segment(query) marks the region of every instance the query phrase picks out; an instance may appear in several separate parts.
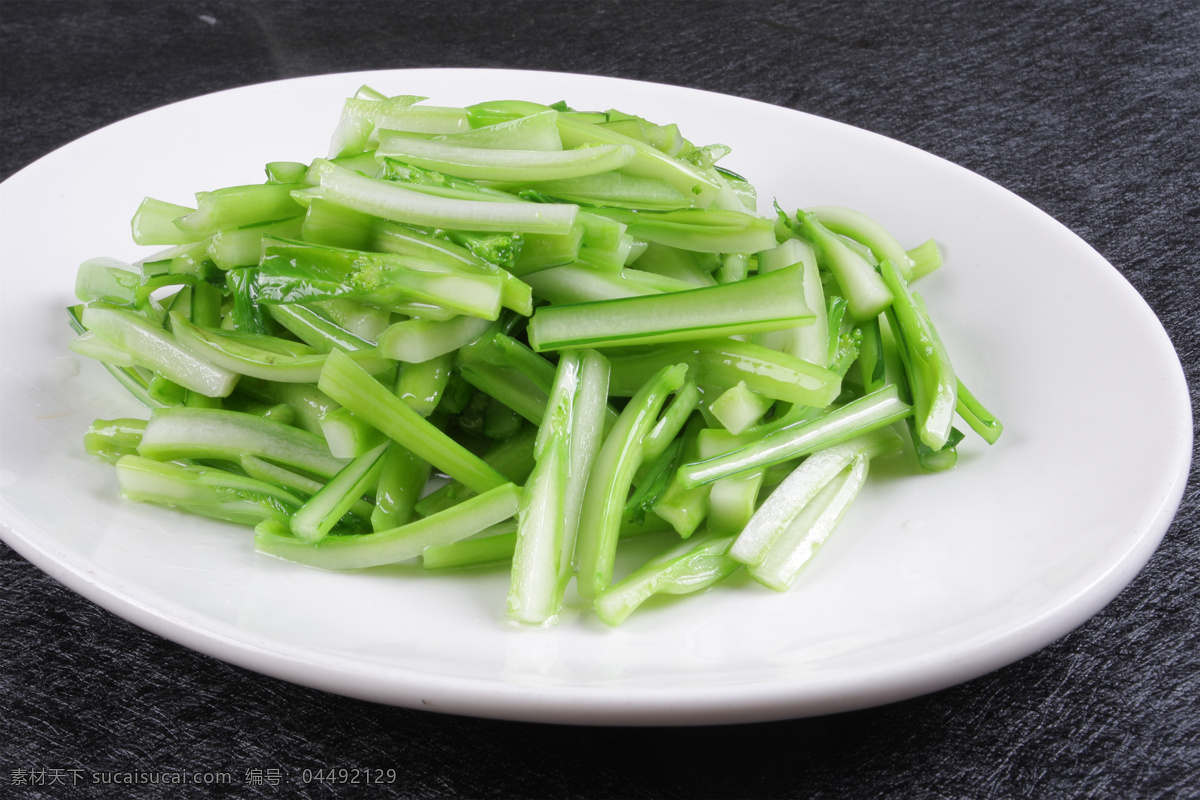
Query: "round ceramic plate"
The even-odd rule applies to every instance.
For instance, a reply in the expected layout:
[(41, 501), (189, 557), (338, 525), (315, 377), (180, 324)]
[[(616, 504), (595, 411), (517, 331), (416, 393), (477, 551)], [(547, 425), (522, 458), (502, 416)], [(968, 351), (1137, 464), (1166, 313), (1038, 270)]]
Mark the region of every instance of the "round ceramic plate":
[[(1161, 540), (1181, 499), (1191, 453), (1191, 411), (1180, 365), (1164, 330), (1139, 295), (1089, 246), (1035, 207), (969, 171), (884, 137), (790, 110), (707, 92), (597, 77), (510, 71), (416, 70), (322, 76), (259, 85), (196, 98), (137, 116), (88, 135), (23, 170), (3, 184), (2, 411), (0, 522), (5, 542), (73, 590), (149, 630), (226, 661), (287, 680), (372, 701), (471, 715), (585, 724), (683, 724), (753, 721), (827, 713), (890, 702), (953, 685), (1012, 662), (1048, 644), (1097, 612), (1132, 579)], [(305, 161), (324, 154), (343, 99), (365, 83), (388, 94), (421, 94), (442, 106), (504, 98), (567, 102), (579, 109), (620, 109), (679, 125), (691, 141), (732, 146), (724, 164), (758, 186), (762, 206), (846, 205), (875, 217), (909, 247), (934, 237), (943, 247), (947, 265), (919, 284), (961, 377), (1008, 427), (994, 448), (969, 435), (954, 471), (919, 475), (902, 460), (877, 465), (860, 499), (793, 589), (784, 595), (736, 578), (702, 595), (648, 604), (615, 630), (579, 614), (550, 629), (514, 629), (503, 622), (508, 577), (504, 569), (432, 576), (413, 566), (331, 574), (257, 555), (249, 530), (120, 500), (112, 466), (84, 455), (80, 439), (92, 419), (146, 414), (98, 365), (72, 356), (64, 307), (73, 302), (74, 269), (85, 258), (106, 255), (131, 261), (146, 254), (129, 241), (129, 218), (144, 195), (187, 205), (196, 191), (259, 181), (269, 160)], [(634, 550), (617, 568), (627, 569), (646, 553)]]

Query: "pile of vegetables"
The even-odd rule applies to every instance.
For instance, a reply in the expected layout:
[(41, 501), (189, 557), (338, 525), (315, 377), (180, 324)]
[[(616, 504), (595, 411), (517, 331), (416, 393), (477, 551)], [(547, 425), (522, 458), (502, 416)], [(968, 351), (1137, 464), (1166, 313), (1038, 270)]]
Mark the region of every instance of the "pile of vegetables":
[[(991, 444), (1002, 427), (961, 383), (920, 297), (909, 286), (942, 264), (932, 240), (908, 251), (871, 218), (839, 206), (760, 214), (753, 186), (717, 164), (730, 151), (722, 145), (695, 146), (674, 126), (615, 111), (596, 113), (512, 100), (449, 109), (364, 88), (346, 102), (327, 159), (267, 164), (267, 182), (199, 192), (193, 208), (146, 198), (131, 221), (135, 243), (169, 248), (133, 265), (102, 258), (85, 262), (78, 271), (72, 351), (97, 359), (150, 410), (149, 419), (96, 420), (84, 438), (87, 451), (115, 464), (123, 496), (254, 527), (259, 552), (326, 569), (358, 569), (420, 558), (427, 570), (511, 564), (507, 618), (531, 626), (555, 622), (567, 596), (615, 626), (651, 595), (696, 593), (743, 569), (765, 586), (786, 591), (853, 503), (874, 459), (908, 450), (926, 472), (952, 468), (961, 438), (957, 417)], [(613, 574), (620, 541), (644, 535), (662, 539), (662, 553), (627, 576)]]

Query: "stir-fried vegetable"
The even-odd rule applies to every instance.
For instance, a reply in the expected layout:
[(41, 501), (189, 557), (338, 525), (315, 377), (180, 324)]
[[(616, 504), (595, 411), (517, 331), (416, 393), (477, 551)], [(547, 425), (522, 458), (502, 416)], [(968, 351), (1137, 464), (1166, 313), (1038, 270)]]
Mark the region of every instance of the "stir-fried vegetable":
[[(909, 250), (876, 221), (854, 210), (826, 205), (763, 217), (751, 184), (716, 164), (730, 148), (693, 145), (677, 128), (614, 110), (596, 113), (512, 100), (449, 109), (364, 88), (345, 104), (326, 158), (266, 164), (266, 182), (201, 191), (190, 206), (148, 198), (133, 212), (134, 242), (170, 247), (133, 265), (99, 258), (80, 265), (70, 314), (75, 352), (98, 360), (150, 410), (148, 419), (97, 420), (83, 439), (87, 452), (115, 464), (123, 496), (256, 528), (252, 543), (262, 553), (325, 569), (366, 568), (419, 558), (430, 571), (504, 564), (512, 573), (506, 617), (526, 626), (553, 624), (566, 604), (591, 606), (603, 622), (616, 626), (653, 594), (688, 595), (716, 585), (739, 569), (773, 590), (788, 589), (864, 488), (871, 460), (909, 449), (924, 472), (953, 468), (964, 434), (952, 426), (956, 415), (991, 445), (1003, 427), (962, 382), (919, 294), (910, 286), (942, 265), (932, 239)], [(660, 555), (622, 576), (621, 542), (633, 536), (661, 539)]]

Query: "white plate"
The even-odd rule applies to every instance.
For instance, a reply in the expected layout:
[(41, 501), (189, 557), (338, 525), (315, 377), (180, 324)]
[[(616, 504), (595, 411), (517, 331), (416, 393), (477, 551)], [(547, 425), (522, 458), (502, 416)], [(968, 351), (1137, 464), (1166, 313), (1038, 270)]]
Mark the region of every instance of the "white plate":
[[(1095, 251), (1046, 214), (977, 175), (893, 140), (790, 110), (700, 91), (596, 77), (509, 71), (417, 70), (300, 78), (214, 94), (142, 114), (93, 133), (30, 166), (3, 184), (2, 411), (0, 514), (5, 541), (56, 579), (122, 617), (177, 642), (253, 670), (333, 692), (385, 703), (481, 716), (590, 724), (677, 724), (765, 720), (840, 711), (903, 699), (975, 677), (1036, 651), (1096, 613), (1132, 579), (1159, 543), (1181, 499), (1191, 453), (1191, 410), (1180, 366), (1166, 334), (1143, 300)], [(78, 262), (102, 254), (133, 260), (144, 253), (129, 242), (129, 218), (143, 195), (186, 204), (194, 191), (260, 181), (264, 162), (322, 156), (343, 100), (365, 82), (389, 94), (421, 93), (446, 106), (507, 97), (624, 110), (679, 124), (693, 142), (725, 142), (735, 149), (724, 163), (758, 185), (766, 209), (776, 195), (784, 206), (843, 204), (873, 215), (910, 247), (934, 236), (944, 247), (948, 265), (920, 284), (961, 376), (1008, 427), (992, 449), (970, 434), (955, 470), (930, 477), (879, 464), (861, 499), (794, 589), (783, 596), (746, 582), (641, 610), (615, 631), (583, 617), (546, 630), (513, 630), (502, 623), (507, 576), (502, 572), (429, 577), (413, 566), (355, 574), (329, 574), (256, 555), (246, 530), (118, 499), (113, 469), (81, 452), (81, 437), (92, 418), (146, 414), (98, 365), (71, 356), (65, 314)]]

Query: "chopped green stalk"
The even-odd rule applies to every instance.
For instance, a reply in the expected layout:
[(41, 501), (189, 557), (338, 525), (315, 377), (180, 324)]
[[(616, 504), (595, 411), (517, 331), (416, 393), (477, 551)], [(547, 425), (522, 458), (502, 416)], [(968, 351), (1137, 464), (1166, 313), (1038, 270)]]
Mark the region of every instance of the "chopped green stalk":
[(254, 401), (236, 393), (222, 402), (220, 406), (197, 406), (196, 401), (212, 401), (212, 399), (189, 393), (187, 405), (194, 407), (224, 408), (258, 416), (285, 424), (293, 424), (295, 417), (294, 411), (289, 405), (282, 403), (271, 405)]
[(299, 238), (309, 243), (356, 250), (387, 249), (373, 244), (376, 223), (381, 221), (373, 216), (352, 210), (318, 197), (310, 197), (301, 230)]
[(740, 382), (733, 387), (723, 392), (710, 406), (712, 413), (731, 434), (738, 434), (742, 433), (757, 423), (773, 405), (774, 401), (749, 389), (744, 382)]
[[(455, 231), (441, 231), (437, 235), (444, 236), (453, 243), (465, 248), (471, 253), (504, 270), (513, 270), (515, 260), (519, 254), (527, 237), (554, 236), (558, 234), (510, 233)], [(519, 286), (520, 281), (507, 280), (506, 286)], [(532, 312), (514, 305), (514, 309), (526, 314)]]
[(175, 224), (181, 231), (209, 236), (224, 229), (241, 227), (303, 215), (305, 209), (292, 198), (291, 191), (304, 188), (304, 184), (254, 184), (224, 188), (209, 192), (202, 192), (197, 195), (197, 210), (175, 220)]
[(917, 247), (906, 252), (913, 265), (910, 281), (917, 280), (942, 266), (942, 255), (936, 242), (932, 238)]
[(269, 183), (298, 183), (303, 181), (308, 169), (308, 165), (300, 162), (284, 161), (276, 161), (265, 164), (265, 171)]
[(655, 459), (674, 441), (700, 403), (702, 395), (694, 380), (688, 380), (675, 395), (642, 443), (643, 459), (647, 461)]
[(901, 401), (894, 385), (889, 386), (821, 416), (814, 420), (778, 430), (729, 454), (681, 466), (679, 473), (680, 480), (684, 487), (693, 487), (751, 470), (770, 466), (783, 461), (812, 453), (890, 424), (911, 414), (912, 407)]
[(477, 317), (459, 316), (450, 320), (442, 321), (411, 319), (392, 324), (379, 338), (379, 353), (386, 358), (411, 363), (421, 363), (457, 350), (484, 336), (494, 326), (491, 321)]
[(210, 397), (224, 397), (231, 393), (239, 377), (237, 373), (218, 366), (182, 345), (174, 336), (131, 310), (90, 306), (82, 313), (82, 324), (92, 333), (130, 354), (136, 364), (152, 370), (177, 384)]
[(875, 220), (856, 210), (838, 206), (821, 206), (806, 209), (812, 214), (830, 231), (857, 241), (870, 249), (876, 261), (881, 262), (889, 259), (894, 263), (906, 280), (912, 280), (913, 262), (906, 251), (886, 229)]
[(554, 365), (522, 344), (498, 332), (489, 338), (481, 339), (459, 351), (458, 362), (461, 376), (474, 386), (503, 403), (535, 424), (540, 424), (545, 412), (545, 406), (555, 373)]
[(372, 226), (371, 247), (380, 251), (423, 262), (438, 262), (464, 270), (498, 275), (504, 272), (486, 259), (467, 248), (449, 240), (411, 226), (385, 220), (374, 220)]
[(147, 423), (143, 420), (132, 418), (120, 418), (111, 420), (97, 419), (92, 423), (84, 437), (84, 448), (88, 455), (97, 456), (113, 464), (124, 455), (135, 455)]
[(835, 372), (752, 343), (726, 339), (703, 341), (692, 345), (678, 345), (651, 349), (629, 355), (610, 354), (613, 370), (611, 393), (615, 396), (628, 396), (657, 369), (666, 364), (683, 362), (694, 368), (696, 382), (701, 385), (728, 388), (744, 381), (748, 388), (771, 399), (823, 408), (833, 401), (841, 391), (841, 377)]
[(465, 132), (469, 127), (466, 110), (457, 108), (415, 105), (414, 101), (421, 99), (408, 96), (396, 96), (379, 102), (357, 98), (347, 100), (342, 119), (330, 150), (330, 154), (350, 155), (376, 146), (381, 131), (438, 135)]
[[(516, 520), (510, 520), (490, 527), (475, 537), (444, 546), (431, 546), (422, 553), (422, 562), (425, 569), (432, 570), (499, 565), (509, 565), (515, 552), (516, 536)], [(649, 527), (622, 526), (621, 540), (662, 531)]]
[(497, 181), (550, 181), (597, 175), (625, 166), (635, 155), (634, 147), (626, 145), (602, 145), (583, 149), (552, 151), (530, 150), (487, 149), (455, 144), (445, 141), (421, 140), (407, 137), (382, 135), (376, 158), (389, 157), (424, 168), (469, 179)]
[[(754, 513), (766, 470), (762, 468), (720, 479), (712, 483), (708, 498), (707, 524), (710, 531), (735, 533), (741, 531)], [(715, 446), (701, 434), (697, 439), (699, 458), (704, 459), (724, 454)]]
[[(512, 273), (523, 279), (535, 273), (548, 269), (575, 263), (580, 257), (583, 230), (581, 226), (576, 226), (571, 233), (563, 235), (533, 234), (524, 234), (522, 246), (511, 267)], [(532, 307), (526, 312), (521, 312), (527, 315), (532, 314)]]
[(459, 361), (460, 373), (464, 380), (488, 396), (504, 404), (531, 422), (539, 420), (544, 413), (548, 394), (537, 382), (515, 369), (483, 361)]
[(804, 508), (788, 528), (776, 541), (760, 564), (750, 568), (749, 572), (755, 580), (777, 591), (786, 591), (794, 582), (799, 573), (833, 531), (857, 496), (868, 474), (869, 458), (859, 454), (841, 474), (825, 485)]
[(165, 406), (184, 406), (189, 396), (196, 396), (187, 389), (159, 375), (154, 375), (147, 387), (147, 391), (152, 398)]
[(389, 98), (375, 96), (378, 92), (371, 92), (345, 100), (340, 119), (332, 137), (329, 152), (331, 158), (360, 153), (368, 147), (368, 139), (378, 121), (393, 128), (404, 127), (404, 113), (409, 107), (425, 98), (406, 95)]
[(715, 481), (712, 485), (709, 500), (708, 527), (717, 532), (739, 532), (753, 515), (766, 470), (759, 469)]
[(453, 355), (446, 354), (415, 364), (405, 364), (401, 366), (396, 385), (396, 394), (415, 411), (423, 417), (428, 417), (437, 407), (443, 396), (453, 368)]
[(217, 231), (208, 241), (207, 254), (220, 270), (226, 270), (257, 265), (261, 255), (263, 235), (295, 240), (302, 235), (304, 218), (298, 216), (280, 221), (270, 221), (248, 226)]
[(750, 258), (747, 254), (735, 254), (723, 255), (722, 264), (714, 275), (717, 283), (730, 283), (747, 279), (748, 274)]
[(387, 310), (346, 298), (334, 298), (315, 302), (311, 304), (315, 312), (327, 317), (337, 325), (363, 340), (369, 342), (377, 342), (379, 336), (390, 324), (391, 313)]
[(892, 303), (892, 293), (872, 266), (835, 234), (823, 226), (816, 217), (803, 211), (797, 211), (795, 220), (784, 219), (784, 224), (796, 234), (810, 243), (816, 250), (819, 262), (832, 273), (849, 304), (849, 310), (854, 319), (860, 321), (875, 317)]
[(549, 110), (523, 117), (476, 128), (468, 131), (434, 136), (432, 141), (443, 141), (477, 148), (552, 151), (561, 151), (563, 147), (557, 124), (558, 111)]
[[(169, 298), (165, 298), (160, 304), (165, 312), (176, 311), (191, 315), (193, 291), (197, 284), (183, 286)], [(223, 299), (222, 289), (206, 282), (204, 285), (216, 290), (218, 301)], [(218, 306), (218, 314), (220, 310)]]
[[(373, 530), (377, 532), (405, 524), (413, 518), (416, 505), (433, 469), (430, 464), (396, 442), (391, 442), (385, 456), (376, 489), (376, 506), (370, 517)], [(434, 410), (445, 386), (450, 372), (450, 356), (442, 356), (418, 365), (404, 365), (397, 379), (395, 394), (421, 416), (426, 418)]]
[(950, 434), (945, 444), (939, 449), (933, 450), (919, 440), (915, 431), (915, 424), (910, 416), (907, 421), (913, 439), (918, 463), (923, 472), (938, 472), (951, 469), (957, 464), (957, 446), (965, 436), (961, 431), (952, 427)]
[(608, 248), (599, 248), (585, 244), (581, 245), (578, 256), (580, 261), (588, 264), (600, 270), (618, 272), (628, 261), (636, 240), (628, 234), (624, 234), (614, 247)]
[(152, 304), (152, 296), (161, 289), (174, 286), (190, 287), (198, 283), (195, 275), (167, 274), (144, 280), (135, 292), (134, 305), (140, 310), (149, 308)]
[[(165, 273), (172, 275), (190, 275), (203, 280), (219, 279), (219, 271), (208, 254), (208, 249), (211, 238), (196, 243), (179, 246), (156, 257), (165, 260)], [(161, 271), (162, 262), (148, 262), (146, 266), (153, 266), (154, 271)]]
[[(118, 345), (92, 332), (87, 331), (68, 343), (68, 347), (76, 354), (102, 362), (111, 370), (121, 368), (133, 368), (139, 364), (132, 354)], [(154, 397), (156, 404), (162, 403)]]
[(629, 402), (602, 446), (589, 477), (581, 509), (576, 558), (579, 564), (578, 587), (581, 596), (590, 599), (611, 583), (616, 545), (625, 503), (634, 474), (641, 462), (643, 440), (652, 427), (667, 396), (681, 387), (686, 379), (687, 365), (679, 364), (661, 369)]
[[(499, 278), (502, 283), (502, 302), (504, 306), (526, 316), (532, 313), (533, 309), (530, 289), (512, 273), (495, 263), (463, 246), (391, 221), (378, 220), (369, 239), (371, 248), (422, 262), (439, 262), (460, 271)], [(581, 232), (575, 231), (565, 237), (526, 234), (521, 250), (522, 254), (532, 241), (553, 241), (574, 236), (577, 242)]]
[(315, 543), (324, 538), (336, 524), (368, 490), (376, 485), (383, 463), (383, 456), (389, 445), (385, 441), (359, 456), (349, 463), (293, 514), (290, 520), (290, 529), (296, 538), (307, 543)]
[(190, 307), (187, 313), (188, 318), (194, 323), (203, 327), (219, 328), (222, 323), (222, 313), (223, 293), (220, 287), (210, 283), (201, 281), (190, 287)]
[(192, 208), (164, 202), (147, 196), (139, 206), (131, 222), (133, 241), (140, 245), (178, 245), (201, 241), (206, 238), (205, 234), (185, 231), (175, 225), (175, 220), (196, 211)]
[[(250, 477), (289, 490), (299, 497), (310, 497), (320, 491), (324, 484), (254, 456), (243, 456), (239, 462), (241, 469)], [(359, 498), (351, 508), (349, 512), (363, 519), (371, 518), (374, 506)], [(287, 531), (287, 523), (282, 527)]]
[(890, 428), (882, 428), (815, 453), (804, 460), (779, 486), (745, 524), (729, 555), (739, 562), (753, 566), (762, 563), (771, 549), (797, 517), (825, 487), (860, 457), (869, 459), (898, 452), (902, 443), (900, 437)]
[[(358, 336), (329, 319), (310, 307), (298, 304), (275, 304), (266, 306), (268, 315), (299, 339), (320, 353), (327, 353), (336, 348), (347, 351), (367, 350), (376, 347), (374, 343)], [(380, 355), (385, 358), (392, 358), (381, 351)]]
[(602, 127), (617, 131), (650, 145), (670, 156), (678, 156), (686, 148), (691, 148), (691, 144), (683, 138), (677, 125), (673, 124), (662, 126), (654, 124), (642, 118), (611, 110), (604, 114), (608, 121), (595, 123)]
[[(207, 330), (195, 325), (176, 311), (170, 314), (172, 328), (177, 340), (189, 350), (219, 367), (235, 373), (279, 382), (302, 383), (314, 383), (319, 377), (329, 353), (316, 353), (306, 346), (300, 344), (307, 352), (296, 353), (295, 343), (267, 336), (240, 336), (233, 332)], [(375, 374), (387, 371), (393, 365), (373, 350), (355, 350), (347, 356), (370, 373)]]
[(256, 531), (255, 547), (260, 552), (322, 569), (356, 569), (403, 562), (418, 556), (428, 547), (453, 543), (467, 538), (514, 515), (521, 495), (520, 487), (505, 483), (440, 513), (394, 528), (374, 533), (358, 535), (328, 535), (316, 545), (308, 544), (296, 538), (261, 528)]
[[(712, 275), (722, 261), (714, 254), (689, 251), (654, 243), (648, 243), (645, 251), (639, 261), (638, 268), (646, 272), (689, 284), (691, 288), (714, 286), (719, 282)], [(731, 281), (720, 281), (725, 284)]]
[(345, 462), (331, 455), (323, 439), (300, 429), (257, 416), (228, 410), (189, 408), (162, 408), (153, 410), (138, 451), (140, 455), (161, 460), (210, 458), (238, 462), (243, 455), (253, 455), (327, 479), (340, 471)]
[(957, 384), (957, 401), (956, 410), (959, 416), (977, 433), (989, 444), (995, 444), (1003, 431), (1003, 425), (991, 412), (980, 403), (962, 382), (959, 378)]
[(599, 619), (611, 626), (617, 626), (653, 594), (690, 594), (710, 587), (740, 568), (739, 564), (725, 555), (733, 540), (733, 536), (708, 536), (701, 539), (684, 542), (652, 560), (619, 582), (606, 588), (595, 598), (594, 607)]
[(430, 196), (451, 199), (506, 203), (541, 202), (533, 198), (520, 198), (508, 193), (485, 186), (483, 182), (457, 177), (441, 172), (430, 170), (392, 158), (384, 157), (382, 161), (383, 172), (379, 177), (388, 182), (403, 184), (409, 189)]
[(815, 253), (808, 243), (798, 239), (789, 239), (776, 247), (759, 254), (759, 273), (769, 272), (796, 264), (801, 264), (803, 272), (803, 286), (805, 301), (814, 312), (815, 318), (812, 324), (761, 335), (765, 346), (783, 351), (796, 357), (821, 366), (830, 366), (830, 327), (825, 298)]
[(633, 269), (627, 269), (620, 272), (601, 271), (585, 264), (570, 264), (525, 275), (523, 279), (538, 297), (556, 304), (575, 304), (661, 293), (665, 291), (683, 291), (695, 288), (686, 282)]
[(529, 101), (509, 100), (490, 101), (469, 106), (465, 109), (472, 129), (477, 129), (534, 115), (552, 112), (556, 114), (556, 124), (559, 113), (554, 107)]
[(525, 485), (518, 513), (517, 539), (512, 564), (510, 589), (508, 595), (508, 617), (515, 622), (536, 625), (551, 624), (556, 621), (561, 604), (560, 586), (565, 584), (560, 575), (564, 537), (564, 510), (566, 487), (572, 477), (569, 473), (571, 430), (574, 404), (579, 391), (581, 364), (578, 354), (567, 354), (560, 360), (535, 445), (535, 466)]
[(492, 276), (459, 272), (441, 263), (429, 262), (418, 264), (389, 255), (333, 248), (265, 237), (262, 260), (255, 281), (256, 297), (263, 303), (302, 303), (331, 298), (347, 298), (424, 316), (438, 309), (495, 320), (499, 314), (502, 296), (502, 280)]
[[(615, 251), (622, 247), (628, 232), (627, 225), (620, 221), (598, 213), (594, 210), (580, 210), (577, 219), (578, 224), (582, 229), (581, 247), (590, 248), (597, 251)], [(613, 265), (612, 269), (619, 269), (619, 265)]]
[(567, 234), (575, 224), (578, 207), (573, 205), (549, 205), (517, 202), (509, 203), (454, 199), (433, 196), (390, 182), (377, 180), (327, 164), (318, 169), (322, 197), (356, 211), (400, 222), (431, 227), (483, 231)]
[(758, 201), (757, 193), (752, 184), (717, 166), (714, 171), (718, 177), (724, 180), (728, 188), (736, 198), (743, 210), (756, 214)]
[(586, 205), (657, 211), (669, 211), (693, 207), (693, 199), (664, 181), (614, 172), (583, 177), (520, 184), (511, 188), (516, 190), (527, 189), (564, 201)]
[[(340, 167), (371, 177), (377, 178), (382, 177), (383, 168), (375, 158), (375, 152), (373, 149), (358, 154), (331, 159), (330, 162)], [(310, 194), (308, 189), (293, 192), (293, 198), (303, 205), (307, 205), (314, 195), (319, 196), (319, 193)], [(306, 173), (305, 182), (311, 186), (318, 183), (310, 166), (310, 170)], [(369, 146), (374, 147), (376, 143), (372, 142)]]
[(255, 400), (272, 405), (284, 403), (293, 411), (295, 426), (318, 437), (324, 437), (320, 421), (330, 410), (339, 407), (336, 403), (313, 385), (280, 383), (248, 378), (239, 382), (238, 391)]
[[(186, 391), (186, 397), (184, 403), (187, 407), (196, 408), (212, 408), (217, 409), (224, 408), (225, 404), (222, 398), (211, 398), (193, 391)], [(271, 418), (289, 425), (292, 419), (277, 414)]]
[(572, 410), (567, 468), (570, 479), (565, 488), (563, 509), (564, 522), (560, 574), (564, 588), (574, 569), (576, 544), (586, 486), (603, 443), (605, 430), (615, 425), (615, 418), (608, 405), (609, 365), (606, 358), (595, 350), (580, 351), (579, 387)]
[[(653, 503), (652, 508), (655, 515), (670, 524), (677, 534), (686, 539), (693, 534), (704, 520), (709, 510), (708, 501), (712, 485), (706, 485), (685, 489), (680, 482), (677, 468), (671, 475), (668, 484)], [(680, 460), (686, 462), (697, 460), (699, 453), (698, 437), (705, 424), (699, 417), (694, 417), (682, 434)]]
[(122, 496), (127, 499), (176, 507), (192, 513), (237, 523), (254, 525), (264, 520), (285, 522), (304, 502), (276, 486), (222, 470), (203, 467), (186, 467), (134, 455), (126, 455), (115, 463)]
[(633, 146), (636, 152), (632, 161), (623, 168), (623, 172), (636, 176), (660, 179), (673, 186), (686, 196), (694, 198), (697, 207), (704, 208), (710, 205), (720, 189), (719, 185), (702, 170), (694, 165), (672, 157), (645, 143), (614, 130), (587, 123), (563, 114), (558, 115), (558, 127), (565, 148), (577, 148), (587, 145), (616, 144)]
[(874, 267), (878, 266), (879, 261), (869, 247), (852, 238), (842, 235), (837, 235), (841, 241), (865, 260)]
[[(447, 135), (469, 131), (469, 123), (465, 109), (454, 107), (444, 107), (420, 105), (412, 105), (374, 116), (375, 128), (372, 139), (386, 132), (406, 132), (437, 135)], [(389, 98), (384, 104), (397, 98)]]
[[(364, 84), (355, 92), (354, 99), (371, 100), (381, 101), (389, 99), (387, 95), (379, 92), (368, 85)], [(421, 98), (401, 96), (400, 100), (409, 102), (410, 104), (427, 98)]]
[(130, 264), (110, 258), (94, 258), (81, 263), (76, 276), (75, 293), (78, 299), (85, 302), (99, 300), (116, 305), (133, 305), (137, 297), (137, 290), (141, 282), (141, 277)]
[(623, 522), (644, 522), (646, 513), (652, 511), (654, 504), (658, 502), (671, 482), (682, 456), (682, 439), (670, 441), (665, 450), (652, 457), (644, 456), (642, 464), (634, 478), (635, 489), (626, 502), (623, 514)]
[(536, 352), (598, 345), (605, 347), (663, 343), (722, 337), (791, 327), (812, 320), (814, 315), (805, 303), (800, 283), (802, 275), (798, 268), (781, 270), (744, 281), (682, 292), (626, 298), (569, 306), (546, 306), (538, 309), (530, 321), (528, 331), (530, 343)]
[(861, 323), (860, 327), (863, 332), (863, 337), (858, 361), (863, 384), (864, 393), (871, 393), (882, 387), (886, 381), (886, 373), (879, 319), (875, 318)]
[(497, 525), (484, 531), (480, 536), (451, 544), (428, 547), (422, 554), (422, 565), (427, 570), (436, 570), (504, 564), (510, 563), (515, 552), (517, 536), (515, 521), (508, 521)]
[[(482, 338), (459, 351), (458, 364), (461, 376), (481, 391), (498, 400), (530, 421), (539, 424), (545, 412), (545, 405), (556, 367), (545, 358), (535, 353), (526, 345), (501, 333), (496, 333), (489, 337)], [(609, 410), (606, 414), (606, 426), (616, 419), (616, 412)]]
[[(827, 311), (829, 347), (827, 358), (832, 369), (839, 361), (839, 352), (842, 346), (842, 334), (848, 328), (850, 321), (845, 319), (849, 304), (845, 298), (835, 295), (830, 295), (827, 299)], [(879, 316), (871, 318), (878, 320)]]
[[(883, 363), (877, 371), (882, 372), (887, 383), (896, 385), (901, 400), (911, 403), (912, 397), (908, 374), (903, 363), (905, 356), (894, 332), (899, 329), (894, 308), (889, 308), (880, 319), (887, 322), (886, 327), (880, 320), (878, 325)], [(952, 427), (946, 443), (941, 448), (931, 448), (920, 439), (916, 421), (913, 416), (909, 416), (905, 422), (918, 466), (923, 472), (938, 472), (952, 469), (957, 463), (957, 446), (965, 436), (957, 429)]]
[(728, 176), (732, 176), (732, 173), (723, 173), (719, 168), (712, 171), (713, 176), (720, 185), (721, 189), (713, 203), (712, 208), (740, 211), (750, 213), (756, 213), (757, 199), (751, 186), (749, 196), (742, 190), (750, 185), (743, 181), (739, 181), (740, 187), (735, 189)]
[(933, 450), (940, 450), (948, 440), (957, 401), (957, 381), (947, 353), (918, 295), (913, 294), (894, 265), (885, 260), (881, 266), (882, 275), (896, 298), (892, 310), (896, 324), (892, 332), (897, 339), (913, 399), (914, 415), (920, 440)]
[[(133, 366), (119, 366), (108, 362), (103, 359), (98, 359), (112, 376), (129, 391), (132, 396), (148, 408), (160, 408), (163, 404), (151, 397), (148, 391), (149, 380), (145, 374), (146, 370)], [(85, 333), (72, 342), (68, 345), (75, 352), (75, 346), (86, 337), (96, 341), (102, 341), (89, 334)], [(111, 353), (117, 353), (116, 349), (109, 345), (105, 349)]]
[(378, 447), (386, 438), (380, 432), (344, 407), (329, 411), (321, 420), (321, 427), (330, 451), (337, 458), (355, 458)]
[[(485, 462), (510, 481), (519, 485), (526, 481), (534, 466), (534, 446), (538, 428), (526, 425), (518, 434), (506, 440), (494, 443), (482, 457)], [(425, 517), (441, 511), (478, 494), (458, 481), (452, 481), (418, 501), (416, 511)]]
[(317, 387), (392, 439), (399, 442), (419, 457), (478, 492), (483, 492), (507, 482), (501, 475), (468, 450), (432, 425), (340, 351), (335, 351), (328, 356)]
[(615, 208), (603, 208), (592, 211), (628, 225), (628, 233), (637, 239), (692, 251), (708, 253), (753, 253), (774, 247), (777, 243), (774, 225), (770, 220), (738, 211), (696, 208), (665, 212), (637, 212)]

